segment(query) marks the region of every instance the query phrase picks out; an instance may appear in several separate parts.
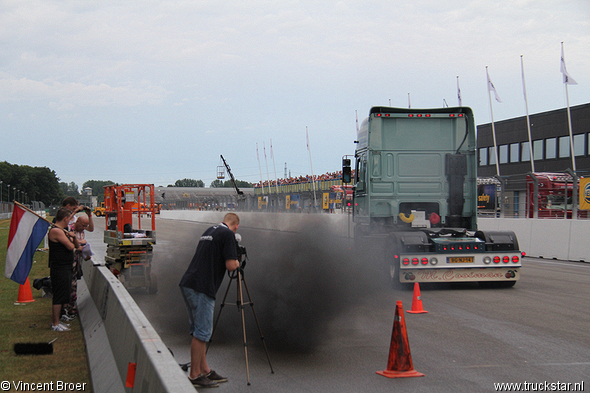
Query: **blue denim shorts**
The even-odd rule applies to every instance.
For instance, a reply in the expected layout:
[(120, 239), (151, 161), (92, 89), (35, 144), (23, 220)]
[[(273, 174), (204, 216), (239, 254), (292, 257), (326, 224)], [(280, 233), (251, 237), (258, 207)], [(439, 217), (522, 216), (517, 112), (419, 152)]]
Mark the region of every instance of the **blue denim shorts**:
[(192, 336), (199, 340), (206, 342), (210, 340), (212, 332), (215, 301), (214, 299), (200, 292), (194, 291), (193, 289), (181, 286), (180, 289), (188, 310), (189, 314), (190, 332)]

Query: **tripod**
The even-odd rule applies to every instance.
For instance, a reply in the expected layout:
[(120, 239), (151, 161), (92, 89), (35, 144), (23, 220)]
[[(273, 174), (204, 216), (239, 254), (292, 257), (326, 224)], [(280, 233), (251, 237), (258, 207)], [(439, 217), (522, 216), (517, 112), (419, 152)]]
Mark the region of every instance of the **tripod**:
[[(254, 307), (244, 276), (243, 268), (245, 265), (245, 260), (239, 268), (232, 272), (228, 272), (230, 279), (214, 324), (212, 332), (212, 337), (215, 332), (219, 320), (225, 304), (236, 305), (241, 313), (241, 321), (243, 336), (247, 377), (247, 385), (250, 385), (248, 354), (247, 341), (245, 322), (244, 305), (250, 304), (255, 320), (271, 371), (271, 373), (274, 373), (264, 338)], [(230, 288), (235, 280), (237, 287), (237, 296), (236, 303), (226, 303), (226, 299)], [(247, 302), (244, 302), (243, 293), (243, 288), (246, 290)], [(209, 347), (210, 341), (207, 345), (207, 352)]]

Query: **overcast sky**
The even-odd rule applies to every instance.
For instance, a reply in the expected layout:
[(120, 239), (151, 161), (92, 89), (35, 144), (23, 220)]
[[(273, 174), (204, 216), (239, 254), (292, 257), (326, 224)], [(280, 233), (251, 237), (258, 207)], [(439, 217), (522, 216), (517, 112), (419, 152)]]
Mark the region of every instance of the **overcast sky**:
[[(566, 107), (566, 96), (560, 68), (561, 41), (564, 45), (567, 70), (579, 85), (568, 85), (570, 106), (590, 103), (590, 0), (560, 0), (460, 1), (456, 0), (390, 1), (378, 0), (332, 1), (250, 0), (148, 1), (2, 0), (0, 8), (0, 162), (53, 168), (62, 182), (75, 182), (80, 188), (86, 180), (110, 180), (121, 183), (152, 183), (164, 186), (183, 178), (200, 179), (208, 186), (214, 179), (223, 154), (237, 179), (253, 182), (269, 178), (284, 177), (285, 169), (293, 176), (312, 173), (305, 135), (308, 127), (314, 175), (340, 170), (342, 155), (353, 154), (356, 135), (355, 111), (361, 121), (375, 104), (408, 107), (408, 93), (412, 108), (428, 108), (457, 105), (457, 75), (464, 105), (474, 108), (477, 125), (491, 122), (485, 66), (503, 103), (493, 102), (494, 121), (526, 115), (521, 78), (521, 58), (523, 54), (529, 110), (530, 114)], [(269, 147), (272, 139), (274, 166)]]

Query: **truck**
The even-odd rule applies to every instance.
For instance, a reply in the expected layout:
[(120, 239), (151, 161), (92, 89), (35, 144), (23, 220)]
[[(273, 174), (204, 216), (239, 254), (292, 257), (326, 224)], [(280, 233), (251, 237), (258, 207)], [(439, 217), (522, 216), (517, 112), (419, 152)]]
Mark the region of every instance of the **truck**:
[[(362, 123), (357, 132), (352, 200), (352, 213), (354, 241), (358, 249), (369, 251), (361, 253), (382, 261), (395, 287), (405, 283), (426, 282), (477, 282), (484, 287), (511, 287), (519, 280), (523, 254), (520, 250), (516, 235), (511, 231), (496, 231), (478, 230), (477, 223), (478, 194), (477, 187), (476, 127), (472, 110), (467, 107), (424, 109), (410, 109), (377, 106), (370, 109), (369, 115)], [(343, 158), (343, 173), (351, 173), (350, 160)]]
[(156, 205), (154, 188), (153, 184), (114, 184), (104, 186), (105, 226), (104, 241), (107, 245), (105, 260), (106, 264), (117, 278), (129, 289), (145, 289), (150, 293), (155, 293), (157, 289), (157, 281), (152, 272), (153, 247), (156, 243), (155, 216)]
[(579, 209), (579, 188), (580, 179), (568, 173), (538, 172), (529, 172), (526, 178), (526, 216), (529, 218), (581, 218), (588, 219), (588, 211)]
[(104, 216), (105, 212), (105, 205), (103, 201), (102, 203), (101, 201), (100, 206), (96, 206), (93, 212), (95, 216), (99, 217)]

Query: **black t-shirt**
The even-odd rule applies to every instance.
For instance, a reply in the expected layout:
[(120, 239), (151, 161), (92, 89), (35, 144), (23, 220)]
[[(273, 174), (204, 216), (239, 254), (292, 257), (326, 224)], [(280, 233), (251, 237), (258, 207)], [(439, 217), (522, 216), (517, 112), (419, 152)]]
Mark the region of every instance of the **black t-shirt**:
[(58, 269), (73, 270), (74, 254), (73, 250), (68, 250), (67, 247), (60, 242), (54, 242), (49, 239), (49, 257), (48, 257), (50, 269)]
[(235, 237), (235, 233), (231, 230), (223, 223), (218, 225), (208, 228), (201, 237), (195, 253), (187, 270), (180, 281), (180, 286), (186, 287), (205, 294), (214, 299), (226, 272), (226, 261), (232, 259), (237, 259), (237, 250)]

